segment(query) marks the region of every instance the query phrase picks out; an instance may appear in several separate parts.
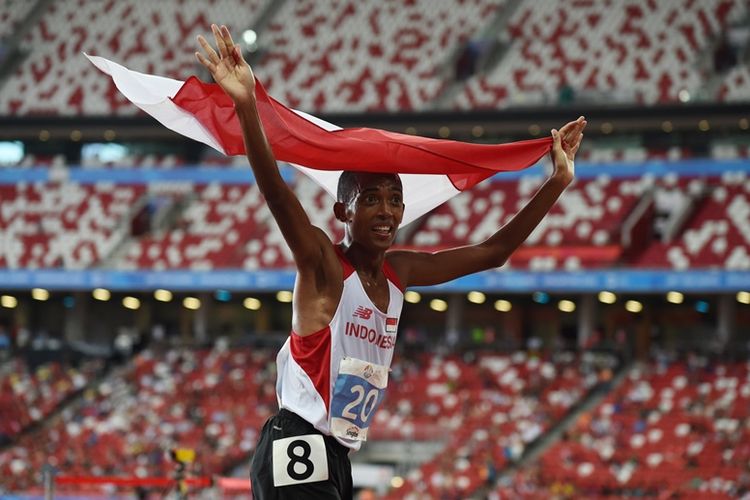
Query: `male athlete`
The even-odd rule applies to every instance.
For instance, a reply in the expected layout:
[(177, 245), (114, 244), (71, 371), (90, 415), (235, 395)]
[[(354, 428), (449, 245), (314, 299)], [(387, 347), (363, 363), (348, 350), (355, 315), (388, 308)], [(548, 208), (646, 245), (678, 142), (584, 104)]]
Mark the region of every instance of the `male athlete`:
[(432, 285), (503, 265), (517, 247), (529, 236), (574, 177), (573, 159), (579, 147), (586, 122), (582, 117), (552, 132), (554, 172), (526, 206), (511, 221), (482, 243), (439, 252), (389, 251), (404, 213), (401, 182), (398, 175), (346, 172), (342, 174), (334, 207), (335, 217), (345, 224), (344, 242), (334, 245), (322, 230), (313, 226), (292, 190), (282, 180), (256, 109), (254, 75), (225, 26), (211, 25), (218, 52), (201, 36), (197, 38), (204, 51), (195, 55), (234, 102), (243, 131), (246, 150), (257, 183), (293, 255), (297, 267), (291, 335), (277, 356), (279, 413), (265, 424), (251, 465), (252, 490), (257, 499), (345, 499), (353, 496), (349, 451), (358, 450), (385, 392), (405, 287)]

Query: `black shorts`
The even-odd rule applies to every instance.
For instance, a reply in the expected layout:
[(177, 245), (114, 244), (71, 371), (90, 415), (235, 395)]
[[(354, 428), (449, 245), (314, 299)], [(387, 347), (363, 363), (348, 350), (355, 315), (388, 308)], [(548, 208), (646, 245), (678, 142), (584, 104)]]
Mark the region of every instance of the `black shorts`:
[(296, 499), (328, 499), (347, 500), (353, 497), (351, 465), (348, 455), (349, 449), (330, 436), (325, 436), (306, 421), (291, 411), (282, 409), (277, 415), (270, 418), (263, 427), (251, 464), (251, 478), (253, 495), (255, 500)]

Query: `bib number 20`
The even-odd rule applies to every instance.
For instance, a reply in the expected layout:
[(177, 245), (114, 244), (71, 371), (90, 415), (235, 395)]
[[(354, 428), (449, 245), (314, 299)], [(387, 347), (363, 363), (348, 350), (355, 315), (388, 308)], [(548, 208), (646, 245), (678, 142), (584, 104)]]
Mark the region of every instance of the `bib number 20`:
[[(365, 397), (366, 388), (362, 385), (354, 385), (350, 390), (351, 393), (356, 395), (355, 399), (346, 405), (343, 410), (342, 416), (355, 422), (359, 418), (362, 422), (367, 423), (371, 414), (377, 405), (380, 392), (377, 388), (371, 388)], [(351, 410), (355, 411), (361, 404), (361, 408), (358, 415)]]
[(312, 434), (281, 439), (273, 441), (273, 464), (274, 486), (283, 486), (328, 480), (329, 475), (325, 443), (322, 435)]

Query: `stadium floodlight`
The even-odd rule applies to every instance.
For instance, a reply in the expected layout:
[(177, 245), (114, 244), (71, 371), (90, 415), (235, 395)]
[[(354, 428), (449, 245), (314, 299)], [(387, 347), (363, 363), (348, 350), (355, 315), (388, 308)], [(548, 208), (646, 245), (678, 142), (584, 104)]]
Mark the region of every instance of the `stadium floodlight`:
[(686, 89), (681, 89), (678, 93), (678, 97), (680, 101), (681, 102), (685, 103), (690, 101), (691, 97), (690, 92)]
[(430, 302), (430, 308), (435, 311), (439, 312), (443, 312), (447, 310), (448, 306), (448, 304), (445, 300), (439, 299), (432, 299)]
[(168, 290), (162, 289), (158, 289), (154, 291), (154, 298), (158, 301), (164, 302), (168, 302), (172, 300), (173, 296), (172, 292)]
[(667, 301), (672, 304), (682, 304), (684, 300), (684, 294), (680, 292), (676, 291), (669, 291), (666, 296)]
[(563, 312), (567, 313), (571, 313), (575, 311), (576, 309), (576, 303), (570, 300), (564, 299), (558, 302), (558, 309)]
[(603, 303), (608, 304), (613, 304), (616, 302), (617, 298), (616, 294), (610, 291), (601, 291), (598, 295), (598, 300)]
[(258, 39), (257, 33), (253, 30), (252, 29), (248, 29), (242, 33), (242, 39), (246, 45), (251, 45), (257, 42), (257, 37)]
[(282, 291), (277, 292), (276, 297), (279, 302), (286, 303), (291, 303), (293, 299), (293, 295), (291, 291), (286, 290), (282, 290)]
[(102, 288), (97, 288), (92, 291), (92, 295), (94, 299), (101, 301), (106, 301), (110, 300), (111, 296), (111, 294), (109, 290)]
[(494, 306), (495, 309), (500, 312), (507, 312), (511, 311), (512, 307), (512, 303), (509, 301), (504, 299), (500, 299), (500, 300), (495, 301)]
[(15, 165), (21, 162), (21, 161), (25, 155), (24, 151), (25, 151), (23, 142), (19, 141), (0, 141), (0, 165), (8, 166)]
[(252, 297), (246, 297), (243, 302), (243, 306), (247, 309), (255, 311), (260, 309), (262, 305), (261, 301), (259, 299)]
[(420, 302), (421, 300), (421, 296), (422, 295), (417, 292), (413, 291), (407, 291), (404, 295), (404, 300), (409, 303), (415, 304)]
[(131, 296), (127, 296), (123, 298), (122, 303), (124, 307), (131, 310), (135, 310), (139, 309), (141, 304), (139, 299), (135, 297)]
[(396, 476), (391, 477), (390, 483), (391, 487), (395, 488), (399, 488), (403, 486), (405, 482), (403, 478), (400, 476)]
[(634, 300), (628, 300), (625, 304), (625, 309), (629, 312), (633, 313), (637, 313), (641, 312), (643, 308), (643, 304), (641, 302)]
[(468, 293), (467, 298), (469, 302), (476, 304), (483, 304), (486, 300), (486, 295), (483, 293), (479, 291), (472, 291)]
[(258, 36), (257, 32), (251, 29), (248, 29), (243, 32), (241, 36), (242, 41), (247, 51), (252, 53), (257, 51), (259, 47), (258, 40)]
[(33, 288), (31, 291), (31, 295), (34, 300), (43, 301), (45, 301), (49, 299), (50, 294), (48, 290), (41, 288)]
[(195, 310), (199, 309), (201, 306), (201, 302), (198, 298), (190, 296), (186, 297), (185, 297), (183, 301), (183, 305), (186, 309)]
[(0, 305), (5, 308), (12, 309), (16, 307), (17, 307), (18, 303), (17, 298), (13, 296), (9, 295), (2, 295), (0, 298)]
[(741, 291), (737, 293), (736, 298), (738, 302), (743, 304), (750, 305), (750, 292), (746, 291)]

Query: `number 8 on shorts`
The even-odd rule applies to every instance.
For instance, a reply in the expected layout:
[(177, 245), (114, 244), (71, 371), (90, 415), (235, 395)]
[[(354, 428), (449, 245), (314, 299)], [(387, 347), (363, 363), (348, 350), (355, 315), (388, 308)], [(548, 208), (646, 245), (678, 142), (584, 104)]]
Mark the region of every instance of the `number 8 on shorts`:
[(273, 444), (273, 465), (274, 487), (323, 481), (329, 478), (328, 464), (324, 439), (322, 435), (316, 434), (297, 436), (275, 440)]

